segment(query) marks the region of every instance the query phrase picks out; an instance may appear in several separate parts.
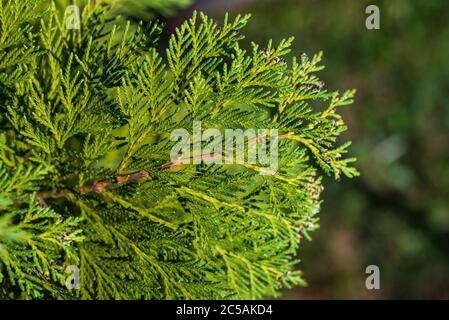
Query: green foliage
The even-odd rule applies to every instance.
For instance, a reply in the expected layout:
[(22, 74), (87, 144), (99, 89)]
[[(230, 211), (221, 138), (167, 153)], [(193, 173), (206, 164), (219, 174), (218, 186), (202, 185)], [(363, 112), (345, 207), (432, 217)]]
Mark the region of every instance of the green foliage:
[[(22, 202), (29, 204), (33, 216), (50, 219), (48, 223), (36, 223), (36, 232), (56, 234), (69, 226), (82, 228), (83, 239), (76, 228), (69, 236), (75, 248), (52, 241), (66, 251), (58, 257), (65, 267), (79, 260), (81, 280), (79, 291), (69, 292), (62, 287), (57, 291), (45, 287), (44, 297), (95, 299), (178, 299), (255, 298), (277, 296), (281, 287), (289, 287), (304, 283), (295, 256), (301, 237), (318, 228), (319, 195), (323, 189), (320, 171), (338, 178), (343, 174), (350, 177), (358, 174), (349, 164), (355, 159), (342, 159), (349, 143), (336, 146), (336, 139), (346, 128), (338, 111), (340, 107), (351, 103), (354, 92), (328, 92), (314, 73), (320, 70), (321, 54), (293, 60), (290, 65), (282, 59), (288, 52), (293, 39), (283, 40), (276, 46), (270, 42), (262, 49), (254, 43), (249, 51), (240, 48), (241, 32), (250, 16), (225, 17), (222, 26), (203, 14), (196, 14), (177, 29), (170, 39), (165, 57), (158, 52), (157, 39), (161, 30), (158, 25), (132, 27), (116, 25), (108, 17), (109, 4), (102, 2), (84, 7), (81, 30), (66, 30), (59, 12), (52, 5), (29, 41), (41, 54), (29, 55), (20, 45), (16, 62), (29, 72), (10, 85), (5, 81), (0, 108), (3, 113), (0, 145), (5, 181), (11, 180), (12, 167), (22, 164), (30, 170), (18, 180), (23, 190), (36, 189), (46, 209), (33, 208), (34, 198), (17, 203), (9, 195), (11, 187), (3, 186), (4, 209), (0, 211), (4, 228), (0, 242), (7, 244), (19, 237), (28, 242), (25, 251), (38, 252), (26, 234), (30, 220), (21, 212)], [(169, 135), (176, 127), (191, 130), (194, 121), (202, 121), (203, 128), (262, 128), (279, 130), (279, 169), (274, 175), (261, 175), (262, 166), (249, 163), (227, 166), (206, 164), (178, 165), (170, 162), (170, 152), (174, 144)], [(12, 285), (3, 290), (10, 295), (28, 291), (32, 297), (40, 297), (25, 273), (7, 273)], [(48, 261), (55, 259), (51, 250), (30, 261), (38, 271), (50, 272), (55, 287), (62, 281), (58, 270), (48, 268)], [(12, 224), (10, 212), (16, 212), (20, 217)], [(57, 215), (64, 217), (63, 223), (52, 222)], [(3, 71), (1, 76), (9, 80), (11, 72)], [(15, 277), (23, 282), (24, 286), (16, 286)], [(131, 173), (141, 173), (138, 178), (129, 178)], [(16, 261), (18, 267), (29, 266), (24, 262)], [(0, 260), (7, 267), (9, 260)], [(6, 7), (18, 5), (11, 1)]]
[[(346, 181), (344, 188), (335, 183), (328, 183), (326, 188), (320, 230), (313, 242), (302, 248), (303, 270), (311, 287), (286, 292), (286, 298), (305, 298), (342, 299), (367, 298), (367, 290), (361, 285), (365, 280), (364, 267), (374, 263), (381, 268), (382, 290), (372, 294), (377, 298), (396, 299), (420, 299), (449, 298), (449, 180), (449, 124), (449, 62), (449, 23), (449, 2), (444, 0), (353, 1), (349, 0), (327, 1), (261, 0), (249, 6), (253, 16), (245, 32), (248, 39), (259, 42), (272, 38), (277, 42), (286, 34), (298, 35), (291, 51), (302, 50), (309, 52), (321, 49), (327, 54), (325, 79), (327, 83), (339, 83), (357, 87), (357, 108), (347, 108), (343, 116), (351, 124), (344, 136), (355, 141), (349, 151), (357, 156), (357, 167), (362, 173), (360, 178)], [(381, 30), (371, 32), (365, 28), (366, 6), (376, 3), (381, 13)], [(242, 7), (237, 5), (233, 10), (241, 11)], [(232, 10), (227, 6), (219, 10)]]
[[(172, 16), (175, 12), (188, 6), (194, 1), (192, 0), (121, 0), (110, 0), (106, 2), (113, 4), (114, 14), (118, 13), (134, 19), (144, 19), (146, 20), (160, 16), (165, 17)], [(83, 6), (87, 4), (90, 0), (55, 0), (60, 9), (63, 9), (72, 4)], [(103, 0), (96, 0), (97, 2), (101, 2)]]
[(65, 278), (63, 266), (66, 262), (77, 263), (79, 259), (75, 251), (75, 244), (82, 240), (81, 231), (78, 227), (80, 219), (75, 217), (70, 217), (64, 221), (61, 215), (50, 208), (38, 203), (38, 199), (42, 200), (43, 195), (36, 195), (36, 186), (48, 172), (46, 168), (39, 166), (27, 169), (20, 165), (12, 174), (4, 167), (0, 165), (0, 298), (40, 298), (50, 294), (54, 296), (64, 296), (60, 286), (64, 284)]
[(29, 71), (26, 67), (27, 63), (31, 62), (36, 56), (38, 52), (37, 48), (33, 45), (33, 39), (36, 35), (31, 34), (32, 26), (25, 23), (39, 17), (43, 13), (39, 8), (39, 1), (30, 1), (29, 3), (23, 2), (14, 2), (10, 4), (0, 3), (0, 86), (3, 88), (10, 86), (24, 78)]

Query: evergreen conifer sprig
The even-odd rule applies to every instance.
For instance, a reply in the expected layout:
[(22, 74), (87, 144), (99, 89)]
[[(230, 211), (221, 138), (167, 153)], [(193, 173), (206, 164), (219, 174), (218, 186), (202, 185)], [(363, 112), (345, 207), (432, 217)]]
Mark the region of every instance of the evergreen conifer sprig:
[[(353, 90), (341, 94), (325, 90), (315, 73), (321, 69), (321, 53), (309, 58), (305, 54), (289, 63), (283, 59), (290, 52), (291, 38), (275, 45), (269, 41), (265, 49), (255, 44), (247, 51), (238, 45), (249, 16), (226, 17), (221, 25), (201, 12), (182, 24), (171, 37), (165, 55), (158, 50), (159, 24), (133, 26), (116, 24), (110, 15), (108, 1), (94, 1), (82, 9), (81, 30), (67, 30), (55, 5), (47, 7), (39, 0), (25, 0), (0, 3), (0, 268), (1, 294), (3, 298), (178, 299), (257, 298), (278, 296), (280, 288), (304, 283), (295, 256), (301, 238), (317, 228), (323, 172), (337, 178), (359, 174), (350, 166), (354, 159), (343, 157), (350, 143), (335, 144), (346, 127), (338, 111), (339, 107), (352, 103)], [(205, 164), (179, 164), (170, 160), (170, 153), (175, 143), (169, 139), (173, 129), (184, 128), (191, 132), (194, 121), (201, 121), (203, 129), (250, 128), (278, 129), (279, 168), (273, 175), (262, 175), (263, 166), (249, 162), (233, 165)], [(80, 289), (69, 291), (64, 286), (64, 269), (70, 265), (80, 266)]]

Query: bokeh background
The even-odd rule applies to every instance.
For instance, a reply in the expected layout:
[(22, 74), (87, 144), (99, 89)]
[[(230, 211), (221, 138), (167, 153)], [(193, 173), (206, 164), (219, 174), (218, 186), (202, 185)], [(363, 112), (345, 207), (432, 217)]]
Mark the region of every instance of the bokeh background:
[[(283, 299), (372, 299), (449, 298), (449, 0), (387, 0), (383, 1), (345, 0), (169, 0), (124, 0), (126, 14), (135, 19), (156, 16), (166, 23), (166, 37), (196, 9), (220, 20), (226, 12), (233, 14), (250, 12), (253, 16), (246, 30), (247, 42), (254, 41), (263, 45), (270, 39), (277, 41), (291, 35), (297, 37), (292, 52), (298, 55), (303, 52), (310, 54), (324, 50), (326, 68), (320, 75), (330, 89), (357, 88), (356, 103), (342, 112), (349, 126), (345, 137), (353, 141), (352, 154), (358, 158), (357, 166), (362, 175), (358, 178), (337, 183), (328, 178), (321, 215), (321, 228), (313, 234), (313, 241), (305, 240), (300, 249), (301, 267), (309, 286), (284, 291)], [(367, 290), (365, 286), (365, 267), (376, 264), (380, 269), (381, 290)], [(365, 7), (375, 3), (380, 9), (380, 30), (367, 30), (365, 26)]]

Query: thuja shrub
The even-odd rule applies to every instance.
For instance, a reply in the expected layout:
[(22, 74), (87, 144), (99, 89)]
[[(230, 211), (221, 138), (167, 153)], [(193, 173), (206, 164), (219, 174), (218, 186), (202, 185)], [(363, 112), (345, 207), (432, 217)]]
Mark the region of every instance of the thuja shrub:
[[(158, 45), (161, 26), (156, 23), (134, 25), (119, 23), (110, 14), (109, 1), (92, 1), (80, 10), (79, 28), (68, 28), (57, 5), (38, 0), (0, 1), (0, 299), (52, 298), (63, 299), (183, 299), (256, 298), (277, 296), (281, 288), (303, 284), (295, 256), (301, 239), (317, 228), (323, 175), (353, 177), (359, 173), (350, 165), (355, 159), (343, 157), (349, 144), (335, 141), (346, 128), (338, 109), (353, 102), (353, 89), (342, 94), (326, 90), (316, 74), (321, 68), (321, 53), (309, 58), (305, 53), (289, 61), (284, 60), (293, 39), (245, 49), (238, 47), (249, 16), (225, 17), (221, 23), (197, 13), (177, 28), (164, 53)], [(275, 133), (277, 169), (268, 174), (260, 164), (241, 161), (234, 164), (199, 161), (175, 161), (171, 155), (177, 142), (170, 138), (173, 131), (182, 127), (191, 134), (196, 121), (201, 121), (202, 129), (259, 129)], [(68, 278), (67, 269), (76, 270), (79, 277)], [(259, 146), (248, 140), (243, 143), (249, 147)], [(203, 160), (211, 154), (203, 154), (198, 159)]]

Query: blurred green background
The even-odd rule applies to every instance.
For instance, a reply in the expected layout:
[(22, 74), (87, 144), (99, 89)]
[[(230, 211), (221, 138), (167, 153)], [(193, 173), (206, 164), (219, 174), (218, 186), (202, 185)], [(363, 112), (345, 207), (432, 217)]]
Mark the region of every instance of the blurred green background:
[[(313, 241), (304, 241), (300, 249), (301, 267), (309, 286), (284, 291), (283, 299), (324, 298), (328, 299), (425, 298), (449, 298), (449, 0), (395, 0), (391, 1), (317, 0), (208, 0), (195, 2), (181, 10), (161, 19), (167, 23), (166, 34), (170, 33), (195, 9), (205, 11), (208, 15), (221, 19), (226, 11), (232, 14), (251, 12), (253, 16), (245, 32), (248, 41), (254, 41), (263, 45), (270, 39), (277, 41), (291, 35), (296, 37), (294, 53), (298, 55), (303, 52), (310, 54), (324, 50), (326, 68), (320, 75), (330, 89), (357, 88), (356, 103), (342, 112), (349, 126), (346, 138), (353, 140), (352, 153), (359, 159), (357, 165), (362, 175), (358, 178), (337, 183), (328, 178), (321, 215), (321, 228), (313, 234)], [(380, 30), (367, 30), (365, 26), (365, 7), (375, 3), (380, 9)], [(365, 268), (372, 264), (380, 267), (380, 290), (367, 290), (365, 286)], [(141, 5), (132, 15), (142, 17), (145, 11)], [(159, 0), (126, 0), (155, 2)]]

